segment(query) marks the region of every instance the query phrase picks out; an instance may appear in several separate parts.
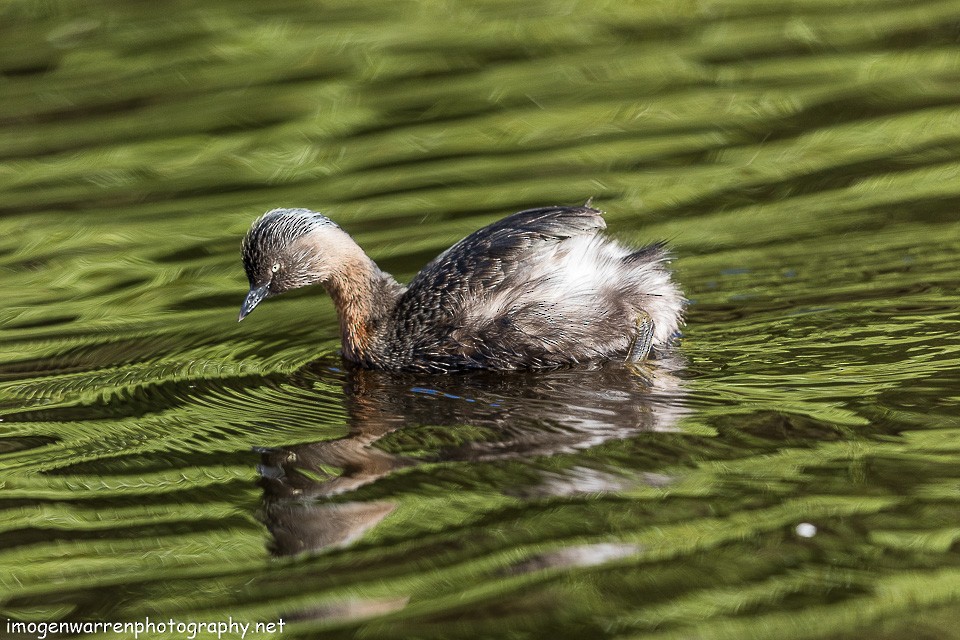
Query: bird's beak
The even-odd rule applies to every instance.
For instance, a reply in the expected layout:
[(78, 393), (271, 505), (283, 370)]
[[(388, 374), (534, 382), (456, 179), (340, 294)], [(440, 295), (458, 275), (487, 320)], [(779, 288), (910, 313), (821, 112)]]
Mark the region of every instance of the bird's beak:
[(258, 287), (251, 288), (242, 305), (239, 315), (238, 322), (243, 320), (268, 294), (269, 290), (269, 283)]

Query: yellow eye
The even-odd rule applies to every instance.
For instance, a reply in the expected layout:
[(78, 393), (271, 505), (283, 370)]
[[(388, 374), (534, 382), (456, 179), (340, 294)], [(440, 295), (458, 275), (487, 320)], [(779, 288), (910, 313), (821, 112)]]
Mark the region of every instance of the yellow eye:
[(281, 265), (279, 264), (281, 263), (275, 263), (272, 267), (272, 272), (275, 273), (279, 271)]

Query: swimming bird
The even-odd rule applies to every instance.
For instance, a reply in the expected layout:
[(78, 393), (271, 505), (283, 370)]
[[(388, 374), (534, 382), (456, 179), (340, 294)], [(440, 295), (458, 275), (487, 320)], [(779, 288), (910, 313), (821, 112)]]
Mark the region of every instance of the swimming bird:
[(586, 205), (542, 207), (516, 213), (475, 232), (437, 256), (404, 287), (377, 266), (342, 228), (321, 213), (301, 208), (270, 210), (253, 223), (242, 243), (242, 261), (251, 287), (238, 316), (241, 321), (264, 299), (296, 288), (319, 283), (327, 290), (338, 312), (343, 358), (365, 368), (439, 373), (483, 369), (505, 370), (550, 369), (575, 365), (596, 365), (612, 359), (634, 363), (668, 349), (679, 331), (685, 301), (667, 266), (670, 256), (662, 242), (638, 248), (627, 248), (601, 234), (606, 226), (601, 211)]

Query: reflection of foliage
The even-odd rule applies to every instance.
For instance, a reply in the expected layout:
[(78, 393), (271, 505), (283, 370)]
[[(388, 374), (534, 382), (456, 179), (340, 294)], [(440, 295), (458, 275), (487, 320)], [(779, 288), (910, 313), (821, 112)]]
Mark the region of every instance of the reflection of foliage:
[[(15, 0), (0, 10), (0, 472), (0, 612), (14, 619), (135, 618), (148, 614), (266, 619), (301, 611), (301, 638), (323, 633), (380, 637), (629, 636), (744, 638), (951, 636), (958, 606), (957, 376), (958, 118), (956, 7), (948, 3), (832, 2), (576, 3), (571, 16), (547, 2), (377, 4), (210, 2), (172, 9), (164, 3), (43, 3)], [(500, 458), (478, 454), (516, 440), (517, 423), (447, 426), (425, 418), (372, 445), (405, 461), (401, 469), (322, 504), (389, 501), (393, 510), (351, 546), (277, 563), (266, 552), (255, 447), (280, 448), (347, 438), (352, 425), (338, 369), (336, 318), (318, 291), (271, 300), (271, 314), (234, 322), (246, 286), (238, 256), (240, 238), (254, 216), (273, 206), (311, 206), (331, 213), (390, 271), (406, 277), (453, 241), (504, 214), (529, 206), (581, 202), (591, 195), (609, 213), (610, 229), (634, 242), (669, 238), (691, 304), (685, 345), (690, 409), (678, 432), (632, 432), (585, 447)], [(804, 520), (816, 524), (818, 535), (802, 540), (792, 532)], [(314, 481), (350, 473), (330, 465)], [(328, 369), (304, 367), (319, 354)]]

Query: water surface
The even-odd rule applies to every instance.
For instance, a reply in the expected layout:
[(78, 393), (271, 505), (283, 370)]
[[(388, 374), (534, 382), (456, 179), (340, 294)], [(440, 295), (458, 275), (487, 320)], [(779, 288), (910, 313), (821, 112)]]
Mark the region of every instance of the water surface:
[[(286, 620), (285, 631), (248, 637), (955, 638), (960, 602), (960, 40), (960, 2), (722, 0), (688, 3), (327, 2), (55, 3), (15, 0), (0, 8), (0, 616), (0, 637), (12, 621)], [(619, 369), (507, 375), (400, 376), (349, 369), (337, 356), (336, 317), (319, 289), (271, 299), (239, 326), (235, 317), (246, 290), (238, 243), (253, 217), (275, 206), (311, 206), (337, 219), (384, 268), (404, 280), (457, 239), (507, 213), (534, 206), (589, 199), (608, 212), (609, 231), (625, 242), (670, 241), (679, 280), (691, 301), (680, 356), (637, 377)]]

